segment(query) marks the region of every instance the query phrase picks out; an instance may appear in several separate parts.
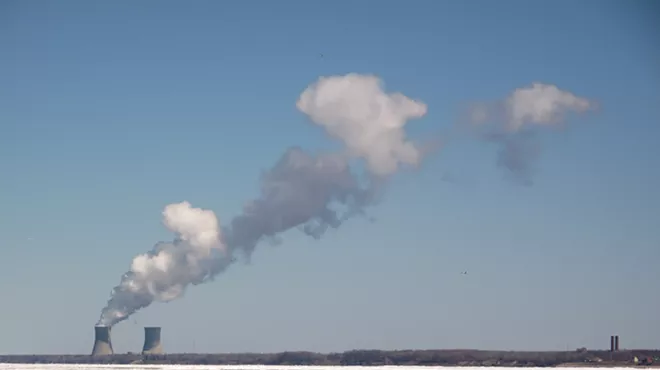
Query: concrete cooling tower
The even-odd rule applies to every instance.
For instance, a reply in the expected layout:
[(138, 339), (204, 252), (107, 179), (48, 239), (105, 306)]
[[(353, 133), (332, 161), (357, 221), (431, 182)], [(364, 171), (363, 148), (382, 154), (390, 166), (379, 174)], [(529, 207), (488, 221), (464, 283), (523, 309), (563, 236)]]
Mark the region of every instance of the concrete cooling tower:
[(142, 353), (145, 354), (159, 354), (163, 353), (163, 350), (161, 340), (161, 327), (145, 327), (144, 329), (145, 335), (143, 348)]
[(100, 355), (113, 355), (113, 350), (110, 335), (110, 327), (106, 326), (95, 326), (95, 339), (93, 348), (92, 353), (93, 356)]

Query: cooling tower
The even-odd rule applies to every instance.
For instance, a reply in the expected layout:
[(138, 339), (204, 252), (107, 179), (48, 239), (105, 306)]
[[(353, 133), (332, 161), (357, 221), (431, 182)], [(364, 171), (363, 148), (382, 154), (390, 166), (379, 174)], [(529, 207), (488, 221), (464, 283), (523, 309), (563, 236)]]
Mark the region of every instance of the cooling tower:
[(161, 327), (144, 327), (145, 336), (142, 354), (159, 354), (163, 353), (162, 343), (161, 342)]
[(113, 350), (110, 335), (110, 327), (106, 326), (95, 326), (95, 340), (92, 352), (92, 356), (101, 355), (113, 355)]

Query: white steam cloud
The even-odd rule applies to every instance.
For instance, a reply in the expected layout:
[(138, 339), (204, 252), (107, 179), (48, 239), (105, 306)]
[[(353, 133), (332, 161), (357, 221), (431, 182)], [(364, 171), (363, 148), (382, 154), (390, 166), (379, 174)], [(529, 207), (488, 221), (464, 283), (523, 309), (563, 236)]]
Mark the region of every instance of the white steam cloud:
[[(343, 142), (351, 155), (336, 154), (312, 155), (297, 147), (288, 148), (272, 168), (262, 175), (259, 196), (246, 204), (242, 213), (235, 217), (222, 229), (213, 211), (193, 207), (187, 202), (167, 205), (163, 212), (163, 224), (176, 235), (174, 241), (157, 243), (150, 251), (135, 257), (128, 272), (123, 275), (119, 284), (114, 288), (97, 324), (111, 326), (127, 318), (132, 314), (156, 301), (166, 302), (181, 297), (189, 285), (197, 285), (211, 280), (231, 265), (239, 254), (249, 257), (261, 241), (277, 241), (280, 234), (295, 227), (313, 238), (320, 238), (328, 228), (337, 228), (350, 217), (365, 214), (365, 208), (375, 204), (385, 176), (395, 173), (401, 164), (418, 164), (422, 156), (418, 148), (411, 142), (406, 140), (403, 128), (409, 119), (424, 116), (427, 107), (399, 93), (387, 94), (382, 89), (382, 84), (376, 76), (348, 75), (322, 78), (303, 92), (298, 101), (298, 108), (315, 122), (325, 128), (329, 134)], [(366, 160), (368, 173), (361, 177), (351, 171), (350, 157)]]
[(172, 243), (158, 243), (150, 252), (136, 256), (132, 261), (129, 271), (123, 275), (120, 284), (112, 291), (112, 297), (104, 309), (97, 325), (111, 325), (126, 318), (138, 309), (145, 307), (155, 300), (166, 302), (180, 297), (188, 285), (203, 283), (217, 261), (226, 259), (225, 248), (222, 244), (218, 220), (212, 211), (193, 207), (187, 201), (166, 206), (163, 212), (163, 223), (168, 229), (176, 234), (177, 238)]
[(164, 221), (164, 225), (170, 230), (180, 235), (181, 239), (198, 249), (204, 251), (208, 251), (208, 249), (221, 247), (220, 242), (220, 230), (217, 217), (212, 211), (198, 208), (192, 208), (189, 202), (185, 202), (167, 205), (163, 211)]
[(422, 117), (426, 114), (427, 108), (424, 103), (414, 100), (400, 93), (386, 93), (383, 89), (383, 84), (380, 79), (372, 75), (350, 74), (343, 76), (322, 77), (303, 92), (297, 103), (297, 108), (308, 115), (313, 122), (323, 127), (331, 136), (341, 140), (347, 147), (351, 155), (364, 158), (369, 168), (374, 174), (383, 176), (394, 173), (401, 164), (417, 165), (421, 159), (421, 151), (415, 144), (407, 140), (404, 129), (409, 120)]

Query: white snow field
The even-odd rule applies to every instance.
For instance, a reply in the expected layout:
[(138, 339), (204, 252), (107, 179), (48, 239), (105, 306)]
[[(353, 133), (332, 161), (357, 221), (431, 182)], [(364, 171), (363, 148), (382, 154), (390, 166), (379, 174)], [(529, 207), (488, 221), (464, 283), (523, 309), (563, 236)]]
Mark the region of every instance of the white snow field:
[[(0, 363), (0, 370), (113, 370), (129, 370), (134, 369), (157, 370), (386, 370), (390, 369), (397, 370), (465, 370), (488, 369), (485, 367), (460, 367), (438, 366), (279, 366), (275, 365), (271, 366), (267, 365), (107, 365), (85, 364), (12, 364)], [(592, 370), (597, 368), (587, 367), (562, 367), (561, 370)], [(608, 367), (607, 370), (629, 370), (629, 368), (621, 367)], [(498, 370), (520, 370), (519, 368), (509, 367), (498, 367)], [(529, 368), (525, 370), (539, 369), (540, 368)]]

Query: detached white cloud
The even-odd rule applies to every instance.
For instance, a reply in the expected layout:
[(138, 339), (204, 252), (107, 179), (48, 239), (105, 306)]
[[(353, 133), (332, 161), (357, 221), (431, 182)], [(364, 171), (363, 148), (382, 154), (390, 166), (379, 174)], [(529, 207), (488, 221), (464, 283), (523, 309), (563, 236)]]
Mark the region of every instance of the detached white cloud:
[(596, 103), (586, 98), (578, 96), (569, 91), (563, 90), (554, 85), (535, 82), (529, 86), (517, 88), (504, 99), (493, 102), (477, 102), (472, 104), (468, 113), (469, 122), (476, 125), (491, 123), (500, 124), (507, 132), (515, 132), (527, 125), (554, 125), (563, 122), (569, 113), (581, 114), (596, 108)]
[(506, 97), (498, 101), (490, 102), (479, 102), (472, 104), (467, 116), (467, 120), (478, 128), (477, 132), (487, 141), (499, 144), (498, 165), (508, 170), (520, 184), (532, 185), (531, 175), (534, 171), (534, 165), (540, 154), (539, 144), (534, 140), (535, 130), (520, 130), (524, 127), (543, 126), (551, 126), (563, 123), (569, 114), (582, 114), (597, 107), (594, 101), (559, 88), (553, 85), (536, 82), (528, 86), (517, 88)]
[(564, 120), (566, 114), (570, 112), (578, 113), (582, 113), (594, 108), (595, 106), (594, 102), (582, 97), (577, 96), (568, 91), (562, 90), (556, 86), (539, 83), (532, 83), (531, 87), (518, 88), (507, 98), (505, 104), (508, 121), (508, 128), (512, 131), (516, 131), (525, 124), (549, 125), (558, 123)]

